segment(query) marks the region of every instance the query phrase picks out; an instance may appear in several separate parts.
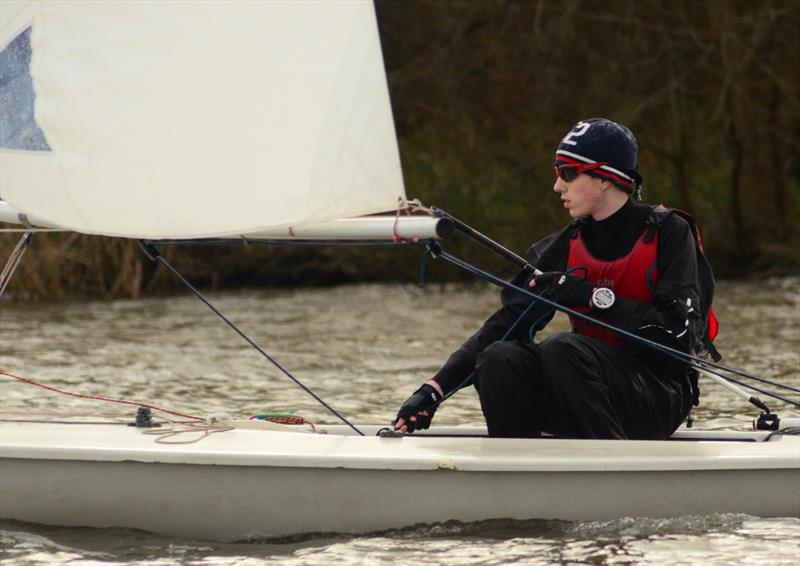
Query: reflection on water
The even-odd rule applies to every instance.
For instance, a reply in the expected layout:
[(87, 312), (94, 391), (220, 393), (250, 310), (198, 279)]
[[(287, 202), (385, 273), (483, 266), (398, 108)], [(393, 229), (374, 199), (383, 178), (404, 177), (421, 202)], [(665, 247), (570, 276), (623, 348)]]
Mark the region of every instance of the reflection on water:
[[(673, 563), (678, 555), (682, 564), (797, 564), (800, 559), (800, 522), (797, 518), (769, 519), (725, 515), (664, 520), (626, 519), (605, 523), (503, 522), (435, 525), (366, 536), (225, 545), (198, 544), (129, 531), (48, 528), (4, 522), (0, 540), (3, 562), (10, 564), (218, 563), (345, 564), (416, 562), (448, 564)], [(269, 411), (297, 413), (317, 422), (332, 423), (336, 419), (262, 358), (193, 297), (131, 301), (1, 305), (0, 312), (0, 369), (67, 390), (145, 402), (196, 415), (222, 412), (242, 416)], [(216, 294), (209, 298), (280, 363), (345, 416), (356, 422), (388, 423), (401, 402), (497, 307), (496, 291), (483, 286), (432, 285), (423, 290), (407, 285), (362, 285), (337, 288)], [(715, 308), (723, 326), (717, 344), (726, 364), (800, 386), (800, 278), (787, 278), (745, 283), (720, 283)], [(0, 409), (6, 418), (33, 414), (134, 414), (128, 407), (69, 398), (0, 377)], [(695, 412), (698, 427), (747, 427), (757, 411), (713, 382), (704, 382), (701, 408)], [(475, 394), (469, 389), (452, 398), (437, 412), (435, 425), (479, 425), (483, 422)], [(548, 332), (567, 329), (566, 320), (557, 317)], [(790, 415), (783, 403), (769, 401), (770, 407)]]

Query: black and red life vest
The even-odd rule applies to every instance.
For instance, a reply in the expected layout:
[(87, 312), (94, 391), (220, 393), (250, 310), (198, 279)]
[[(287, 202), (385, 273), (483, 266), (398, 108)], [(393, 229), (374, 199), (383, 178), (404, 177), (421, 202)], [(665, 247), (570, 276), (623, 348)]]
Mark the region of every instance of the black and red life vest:
[[(679, 214), (689, 224), (695, 239), (698, 262), (698, 287), (700, 303), (699, 315), (703, 321), (704, 335), (699, 337), (703, 342), (695, 347), (699, 354), (707, 352), (716, 360), (721, 358), (712, 343), (718, 332), (719, 324), (711, 306), (714, 289), (714, 281), (711, 269), (704, 255), (701, 238), (694, 219), (684, 212), (659, 206), (654, 207), (646, 223), (646, 227), (628, 254), (614, 261), (604, 261), (596, 258), (589, 252), (581, 235), (580, 223), (575, 223), (569, 244), (568, 269), (585, 269), (585, 279), (595, 287), (608, 287), (619, 297), (645, 303), (652, 302), (659, 279), (658, 262), (658, 238), (660, 229), (669, 214)], [(585, 321), (571, 317), (572, 326), (576, 332), (619, 348), (625, 347), (625, 343), (618, 334)], [(574, 309), (584, 314), (589, 312), (589, 307)]]
[[(608, 287), (618, 297), (645, 303), (652, 302), (659, 277), (657, 265), (657, 233), (648, 239), (648, 229), (643, 232), (627, 255), (612, 261), (604, 261), (596, 258), (589, 252), (579, 230), (575, 230), (575, 235), (570, 239), (567, 265), (568, 269), (580, 268), (587, 281), (595, 287)], [(609, 344), (618, 348), (623, 348), (625, 344), (617, 333), (592, 324), (582, 319), (570, 318), (575, 331), (583, 335)], [(591, 310), (587, 307), (574, 308), (576, 311), (586, 314)]]

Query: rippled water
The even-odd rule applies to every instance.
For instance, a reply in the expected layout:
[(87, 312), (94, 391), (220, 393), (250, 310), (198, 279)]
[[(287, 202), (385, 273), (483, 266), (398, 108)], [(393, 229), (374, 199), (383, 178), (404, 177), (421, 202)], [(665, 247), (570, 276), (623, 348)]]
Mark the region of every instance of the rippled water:
[[(432, 525), (356, 537), (320, 537), (223, 545), (168, 539), (134, 531), (40, 527), (4, 521), (0, 533), (0, 556), (6, 564), (326, 564), (330, 563), (541, 564), (799, 564), (800, 560), (800, 519), (794, 518), (763, 519), (738, 515), (715, 515), (664, 520), (638, 519), (580, 523), (528, 521)], [(222, 412), (242, 416), (268, 411), (289, 411), (326, 424), (336, 419), (264, 360), (195, 298), (180, 297), (131, 301), (4, 305), (0, 309), (0, 369), (66, 390), (151, 403), (195, 415)], [(210, 299), (261, 346), (346, 417), (358, 422), (389, 422), (398, 406), (497, 305), (496, 291), (482, 286), (432, 285), (423, 290), (407, 285), (363, 285), (326, 289), (213, 294)], [(716, 309), (723, 326), (718, 345), (730, 365), (800, 386), (800, 277), (764, 281), (720, 284)], [(67, 397), (0, 377), (0, 410), (4, 419), (33, 414), (68, 415), (134, 414), (127, 407)], [(695, 413), (698, 428), (747, 427), (756, 411), (714, 383), (704, 383), (702, 405)], [(435, 423), (452, 425), (483, 424), (476, 397), (472, 390), (462, 392), (438, 410)], [(566, 320), (556, 318), (549, 332), (566, 329)], [(792, 415), (781, 402), (769, 402), (774, 409)]]
[(624, 519), (607, 522), (505, 521), (427, 526), (349, 538), (321, 538), (291, 543), (210, 544), (166, 539), (139, 532), (119, 530), (59, 529), (6, 524), (0, 534), (4, 564), (70, 564), (93, 565), (131, 564), (151, 565), (192, 564), (290, 565), (435, 564), (455, 565), (470, 564), (490, 565), (509, 564), (543, 565), (558, 564), (677, 564), (702, 566), (739, 564), (796, 566), (799, 558), (800, 521), (789, 518), (765, 519), (730, 514), (698, 517), (690, 516), (673, 519)]

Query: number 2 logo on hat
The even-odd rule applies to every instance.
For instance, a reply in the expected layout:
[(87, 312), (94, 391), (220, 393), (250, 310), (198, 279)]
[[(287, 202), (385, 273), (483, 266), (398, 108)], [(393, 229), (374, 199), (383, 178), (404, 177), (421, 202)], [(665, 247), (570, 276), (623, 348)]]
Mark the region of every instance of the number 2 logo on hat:
[(572, 131), (571, 131), (562, 139), (561, 143), (571, 145), (577, 145), (577, 142), (570, 139), (574, 137), (579, 137), (583, 135), (588, 131), (591, 126), (591, 123), (581, 121), (576, 124)]

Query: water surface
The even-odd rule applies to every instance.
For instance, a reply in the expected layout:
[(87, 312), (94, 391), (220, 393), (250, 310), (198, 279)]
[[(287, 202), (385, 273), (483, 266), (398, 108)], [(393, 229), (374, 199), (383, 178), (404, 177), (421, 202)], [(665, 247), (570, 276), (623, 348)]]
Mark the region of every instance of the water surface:
[[(313, 535), (290, 540), (219, 544), (165, 538), (135, 531), (44, 527), (4, 521), (0, 533), (0, 556), (5, 564), (374, 564), (413, 563), (450, 564), (796, 564), (800, 563), (800, 519), (793, 517), (768, 519), (729, 514), (661, 519), (629, 518), (606, 522), (500, 521), (427, 525), (361, 536)], [(293, 412), (319, 423), (336, 423), (335, 418), (266, 361), (192, 296), (128, 301), (88, 301), (42, 304), (3, 304), (0, 308), (0, 369), (65, 390), (143, 402), (194, 415), (217, 413), (244, 416), (265, 412)], [(422, 290), (408, 285), (359, 285), (334, 288), (212, 294), (209, 298), (265, 350), (346, 417), (356, 422), (388, 423), (399, 405), (497, 307), (497, 292), (485, 286), (432, 285)], [(729, 365), (800, 386), (800, 277), (719, 285), (716, 311), (723, 325), (718, 345)], [(0, 408), (3, 418), (133, 416), (133, 408), (68, 397), (0, 377)], [(702, 404), (695, 412), (697, 427), (746, 429), (757, 412), (744, 401), (708, 380), (702, 386)], [(478, 425), (483, 423), (475, 393), (465, 389), (437, 411), (435, 424)], [(567, 329), (566, 320), (557, 316), (547, 333)], [(769, 401), (770, 406), (786, 415), (792, 414), (782, 403)]]

